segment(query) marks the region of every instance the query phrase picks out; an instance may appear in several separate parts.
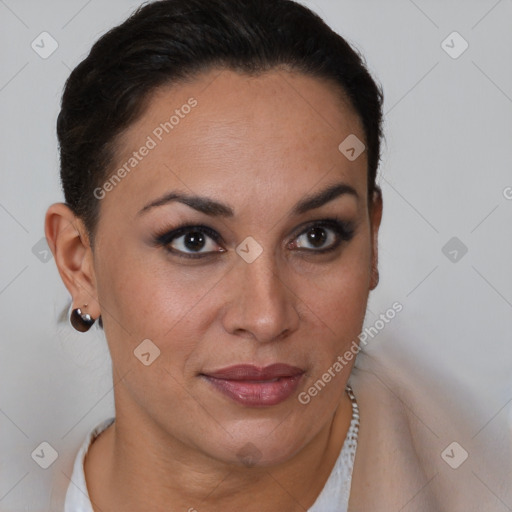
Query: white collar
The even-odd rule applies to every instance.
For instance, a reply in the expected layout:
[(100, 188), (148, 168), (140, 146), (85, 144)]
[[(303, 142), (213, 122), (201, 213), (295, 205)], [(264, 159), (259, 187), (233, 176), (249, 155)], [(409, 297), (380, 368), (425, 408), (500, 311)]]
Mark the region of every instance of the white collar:
[(88, 433), (79, 450), (76, 456), (70, 481), (67, 489), (64, 506), (64, 512), (94, 512), (87, 489), (83, 465), (86, 454), (93, 440), (104, 430), (114, 422), (115, 417), (110, 417), (99, 424)]

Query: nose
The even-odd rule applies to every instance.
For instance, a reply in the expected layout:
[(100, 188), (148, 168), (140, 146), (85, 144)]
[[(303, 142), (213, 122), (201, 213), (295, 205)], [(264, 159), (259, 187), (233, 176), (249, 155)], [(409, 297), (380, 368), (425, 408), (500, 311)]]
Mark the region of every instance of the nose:
[(231, 334), (251, 339), (263, 343), (280, 340), (297, 330), (300, 319), (297, 307), (299, 300), (290, 283), (285, 282), (283, 274), (279, 269), (270, 251), (264, 251), (253, 263), (248, 263), (241, 258), (229, 274), (227, 285), (229, 298), (223, 316), (223, 324), (226, 331)]

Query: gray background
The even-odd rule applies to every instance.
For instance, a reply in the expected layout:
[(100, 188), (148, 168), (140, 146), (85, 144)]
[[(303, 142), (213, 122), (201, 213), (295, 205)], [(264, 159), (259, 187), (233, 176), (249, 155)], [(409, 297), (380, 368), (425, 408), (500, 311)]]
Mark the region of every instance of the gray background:
[[(383, 85), (385, 96), (385, 143), (380, 177), (385, 207), (380, 239), (380, 285), (371, 295), (366, 323), (370, 325), (397, 300), (405, 309), (371, 341), (365, 349), (390, 367), (406, 369), (416, 385), (426, 387), (444, 411), (446, 445), (456, 439), (471, 454), (472, 442), (488, 443), (489, 464), (493, 464), (493, 453), (509, 453), (511, 448), (512, 394), (511, 349), (512, 307), (512, 0), (451, 1), (401, 0), (386, 1), (318, 0), (306, 3), (365, 55), (370, 70)], [(75, 454), (87, 431), (114, 411), (109, 355), (101, 332), (94, 329), (84, 336), (73, 331), (67, 322), (57, 322), (68, 303), (68, 293), (42, 244), (44, 215), (49, 203), (62, 200), (58, 176), (58, 158), (55, 125), (64, 80), (103, 32), (123, 20), (139, 2), (124, 0), (105, 1), (95, 0), (0, 0), (0, 73), (1, 145), (0, 225), (2, 236), (0, 275), (1, 349), (0, 428), (0, 511), (59, 510)], [(470, 474), (479, 493), (488, 493), (495, 511), (512, 510), (504, 482), (483, 477), (475, 463)], [(30, 456), (42, 441), (52, 444), (59, 456), (48, 469), (41, 469)], [(44, 30), (52, 35), (59, 48), (43, 60), (30, 46)], [(470, 46), (455, 59), (441, 47), (444, 40), (456, 30)], [(422, 415), (422, 408), (412, 400), (407, 404), (429, 429), (436, 431), (438, 419)], [(461, 51), (461, 40), (447, 38), (452, 52)], [(455, 245), (442, 248), (455, 236)]]

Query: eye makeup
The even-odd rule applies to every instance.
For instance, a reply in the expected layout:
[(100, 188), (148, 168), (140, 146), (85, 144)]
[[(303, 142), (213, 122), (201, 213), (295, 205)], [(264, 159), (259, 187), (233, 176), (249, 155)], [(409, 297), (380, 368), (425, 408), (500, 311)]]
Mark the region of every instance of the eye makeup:
[[(220, 253), (228, 252), (222, 246), (223, 240), (221, 235), (209, 226), (198, 224), (186, 223), (168, 228), (153, 236), (153, 246), (161, 247), (173, 255), (180, 258), (195, 259), (211, 258)], [(355, 222), (343, 220), (337, 217), (331, 217), (309, 222), (297, 229), (291, 242), (286, 245), (294, 251), (312, 254), (323, 254), (335, 251), (343, 242), (348, 242), (353, 238), (355, 230)], [(334, 239), (326, 248), (308, 248), (303, 246), (304, 241), (299, 245), (296, 240), (301, 237), (309, 235), (315, 232), (317, 239)], [(199, 243), (199, 250), (204, 249), (208, 239), (212, 240), (220, 249), (200, 252), (195, 251), (190, 246)], [(178, 249), (172, 246), (182, 238), (184, 239), (182, 244), (186, 250)], [(327, 238), (319, 234), (327, 233)], [(184, 243), (189, 243), (188, 248)]]

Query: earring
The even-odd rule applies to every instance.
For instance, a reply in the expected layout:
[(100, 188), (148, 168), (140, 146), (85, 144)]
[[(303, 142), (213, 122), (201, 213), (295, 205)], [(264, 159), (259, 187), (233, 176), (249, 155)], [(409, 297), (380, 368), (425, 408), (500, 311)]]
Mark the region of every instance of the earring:
[(70, 316), (70, 322), (74, 329), (80, 332), (87, 332), (95, 322), (95, 321), (90, 315), (86, 313), (82, 313), (81, 308), (74, 308)]

